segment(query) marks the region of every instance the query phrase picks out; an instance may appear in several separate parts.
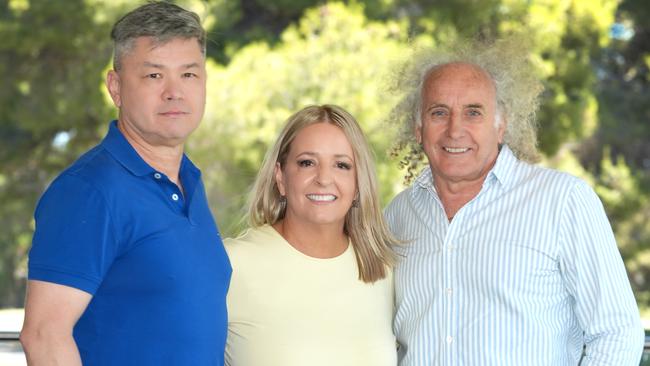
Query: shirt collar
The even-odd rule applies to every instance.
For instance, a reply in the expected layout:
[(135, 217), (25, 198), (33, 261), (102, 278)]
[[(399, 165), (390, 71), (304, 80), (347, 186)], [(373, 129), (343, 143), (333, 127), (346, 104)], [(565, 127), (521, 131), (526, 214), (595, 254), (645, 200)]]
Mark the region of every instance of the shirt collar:
[(179, 174), (184, 187), (185, 191), (188, 195), (188, 201), (192, 197), (194, 192), (198, 185), (201, 178), (201, 172), (191, 161), (184, 153), (181, 162)]
[(424, 189), (431, 188), (435, 190), (435, 188), (433, 184), (433, 178), (430, 166), (427, 166), (420, 174), (416, 179), (414, 182), (414, 185)]
[(126, 139), (117, 126), (117, 120), (113, 120), (110, 124), (108, 133), (101, 144), (118, 162), (133, 174), (137, 176), (143, 176), (149, 174), (153, 174), (155, 171), (150, 165), (146, 163)]
[(506, 187), (510, 185), (515, 178), (512, 173), (514, 167), (518, 161), (511, 150), (508, 146), (504, 144), (501, 148), (495, 164), (488, 175), (489, 179), (492, 175), (502, 186)]
[[(501, 148), (494, 166), (492, 168), (486, 177), (486, 182), (495, 179), (503, 186), (508, 186), (514, 178), (511, 173), (517, 161), (517, 159), (508, 146), (504, 144)], [(433, 178), (430, 166), (427, 166), (414, 181), (414, 185), (425, 189), (432, 188), (435, 192), (435, 187), (433, 183)]]

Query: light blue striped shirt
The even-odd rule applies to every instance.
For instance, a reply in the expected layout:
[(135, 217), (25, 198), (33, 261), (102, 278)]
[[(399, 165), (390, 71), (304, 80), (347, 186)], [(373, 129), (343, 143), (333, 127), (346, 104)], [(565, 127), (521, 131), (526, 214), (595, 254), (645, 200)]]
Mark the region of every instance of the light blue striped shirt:
[(431, 171), (428, 167), (408, 189), (399, 194), (386, 209), (386, 217), (393, 232), (398, 238), (412, 241), (395, 248), (400, 258), (395, 271), (396, 310), (394, 328), (400, 347), (399, 352), (400, 366), (441, 365), (577, 365), (585, 343), (586, 356), (581, 365), (638, 366), (643, 346), (643, 333), (634, 297), (609, 223), (599, 198), (584, 181), (564, 173), (527, 164), (516, 159), (508, 147), (504, 146), (478, 195), (458, 211), (452, 221), (448, 221), (433, 184)]

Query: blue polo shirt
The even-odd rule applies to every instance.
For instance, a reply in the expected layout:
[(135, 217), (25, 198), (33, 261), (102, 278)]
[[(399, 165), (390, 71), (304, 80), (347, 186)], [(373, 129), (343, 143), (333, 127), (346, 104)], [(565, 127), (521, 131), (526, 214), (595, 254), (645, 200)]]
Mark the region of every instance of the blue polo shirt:
[(163, 174), (150, 167), (137, 153), (117, 128), (117, 122), (113, 121), (106, 137), (99, 145), (86, 153), (54, 180), (38, 203), (35, 215), (36, 228), (29, 257), (29, 279), (51, 282), (80, 289), (94, 296), (74, 329), (74, 335), (84, 365), (222, 365), (227, 325), (227, 316), (225, 299), (231, 275), (231, 267), (207, 203), (200, 172), (185, 155), (181, 161), (180, 175), (185, 194)]

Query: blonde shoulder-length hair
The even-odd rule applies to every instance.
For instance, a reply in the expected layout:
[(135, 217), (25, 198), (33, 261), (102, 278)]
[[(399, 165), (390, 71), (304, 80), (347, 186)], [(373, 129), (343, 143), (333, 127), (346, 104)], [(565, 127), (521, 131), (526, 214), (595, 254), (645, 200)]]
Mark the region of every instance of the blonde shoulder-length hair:
[(284, 218), (286, 208), (277, 186), (274, 172), (277, 163), (284, 166), (292, 141), (303, 128), (316, 123), (329, 123), (342, 129), (353, 150), (356, 172), (356, 181), (359, 193), (355, 207), (351, 207), (345, 217), (344, 230), (350, 238), (356, 254), (360, 280), (370, 283), (385, 277), (388, 268), (395, 263), (395, 255), (389, 246), (397, 242), (389, 231), (382, 214), (377, 191), (377, 182), (372, 155), (361, 129), (354, 117), (340, 107), (333, 105), (307, 106), (291, 116), (273, 146), (268, 150), (249, 197), (248, 212), (248, 224), (252, 227), (258, 227), (267, 224), (272, 225)]

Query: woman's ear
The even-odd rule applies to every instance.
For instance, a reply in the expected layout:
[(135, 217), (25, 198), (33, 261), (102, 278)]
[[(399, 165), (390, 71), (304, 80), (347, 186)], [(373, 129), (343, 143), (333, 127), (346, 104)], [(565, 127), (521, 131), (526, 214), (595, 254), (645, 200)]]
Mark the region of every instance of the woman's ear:
[(280, 193), (280, 195), (284, 196), (286, 195), (286, 191), (283, 180), (283, 174), (281, 165), (278, 161), (275, 166), (275, 181), (277, 186)]

